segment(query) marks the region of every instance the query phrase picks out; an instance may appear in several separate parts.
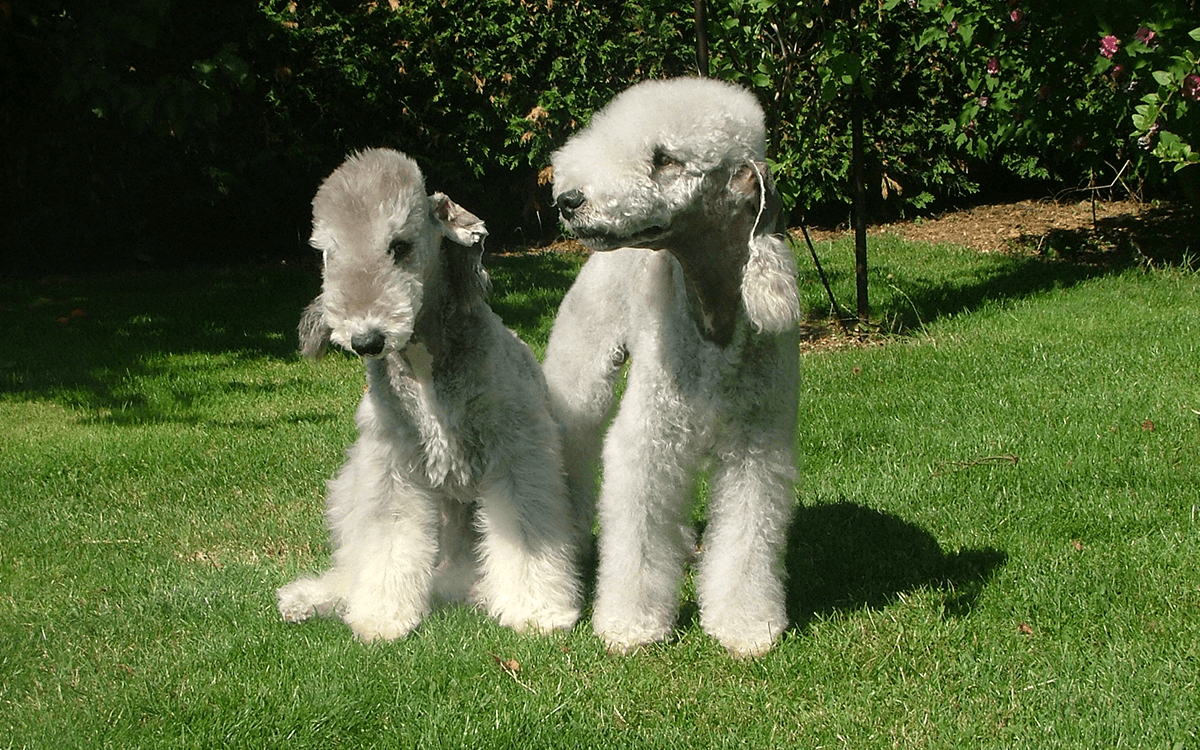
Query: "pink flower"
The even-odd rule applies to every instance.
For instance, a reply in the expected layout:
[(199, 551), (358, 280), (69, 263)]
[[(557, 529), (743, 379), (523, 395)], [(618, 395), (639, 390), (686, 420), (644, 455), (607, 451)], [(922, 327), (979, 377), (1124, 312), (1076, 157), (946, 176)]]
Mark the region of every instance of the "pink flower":
[(1116, 36), (1110, 34), (1102, 38), (1100, 44), (1100, 55), (1111, 60), (1119, 49), (1120, 41)]
[(1124, 74), (1125, 70), (1125, 66), (1121, 64), (1115, 64), (1111, 70), (1111, 74), (1114, 80), (1118, 79)]
[(958, 29), (958, 23), (955, 21), (951, 21), (947, 27), (947, 34), (951, 36), (957, 33)]
[(986, 67), (987, 73), (992, 76), (999, 75), (1000, 69), (998, 58), (993, 56), (988, 61)]
[(1024, 11), (1019, 8), (1016, 8), (1011, 11), (1009, 16), (1012, 29), (1018, 31), (1024, 27), (1026, 19), (1026, 15)]
[(1144, 26), (1139, 28), (1135, 34), (1135, 38), (1139, 41), (1148, 46), (1151, 46), (1156, 36), (1156, 32)]
[(1184, 97), (1194, 101), (1200, 101), (1200, 75), (1194, 74), (1190, 74), (1184, 78), (1182, 85), (1182, 93)]

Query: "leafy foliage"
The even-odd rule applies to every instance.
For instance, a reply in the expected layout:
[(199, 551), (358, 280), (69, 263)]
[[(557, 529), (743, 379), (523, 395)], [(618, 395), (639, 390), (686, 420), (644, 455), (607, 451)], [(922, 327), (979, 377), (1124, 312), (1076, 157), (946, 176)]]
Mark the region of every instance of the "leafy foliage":
[[(88, 269), (133, 261), (306, 254), (308, 203), (316, 183), (351, 150), (380, 144), (406, 150), (424, 167), (433, 189), (445, 190), (488, 220), (495, 241), (530, 243), (555, 236), (558, 224), (547, 191), (549, 155), (607, 99), (636, 80), (694, 73), (692, 5), (656, 0), (600, 4), (574, 0), (271, 0), (183, 3), (178, 0), (0, 0), (0, 164), (9, 177), (0, 187), (0, 202), (12, 217), (0, 230), (4, 270)], [(1197, 161), (1200, 31), (1194, 30), (1195, 0), (1072, 0), (832, 0), (819, 4), (758, 0), (709, 0), (708, 29), (714, 75), (752, 88), (768, 112), (771, 152), (791, 220), (846, 217), (851, 111), (861, 101), (866, 117), (868, 187), (872, 216), (912, 212), (977, 191), (996, 177), (1078, 184), (1117, 174), (1151, 181)]]
[[(1142, 181), (1159, 178), (1158, 161), (1173, 162), (1178, 169), (1200, 158), (1190, 148), (1200, 135), (1194, 101), (1200, 98), (1200, 30), (1188, 33), (1197, 15), (1192, 0), (1067, 2), (1037, 0), (847, 0), (799, 6), (774, 0), (729, 0), (710, 12), (718, 75), (753, 87), (768, 106), (776, 154), (788, 205), (809, 208), (848, 201), (845, 186), (849, 150), (849, 115), (855, 96), (866, 100), (870, 187), (876, 198), (875, 215), (888, 204), (898, 211), (925, 208), (933, 199), (973, 193), (983, 176), (1001, 173), (1069, 185), (1121, 175), (1123, 166)], [(1115, 57), (1101, 55), (1101, 41), (1117, 27), (1127, 41), (1114, 47)]]
[(1088, 175), (1118, 175), (1129, 165), (1141, 178), (1154, 178), (1156, 162), (1175, 162), (1182, 166), (1196, 160), (1187, 144), (1200, 137), (1195, 108), (1187, 105), (1200, 97), (1200, 76), (1191, 83), (1200, 47), (1200, 29), (1187, 32), (1196, 22), (1195, 4), (1189, 0), (1071, 2), (964, 0), (943, 3), (938, 0), (888, 0), (887, 6), (924, 18), (920, 48), (951, 61), (964, 84), (964, 102), (956, 116), (941, 127), (944, 133), (973, 155), (986, 160), (1004, 151), (1009, 165), (1023, 158), (1026, 172), (1042, 171), (1064, 179), (1081, 169)]
[(806, 210), (848, 205), (847, 176), (849, 168), (851, 98), (857, 90), (871, 102), (866, 111), (870, 184), (877, 203), (875, 214), (887, 203), (898, 209), (926, 207), (937, 196), (960, 196), (976, 190), (959, 155), (936, 126), (952, 108), (951, 78), (942, 67), (916, 64), (914, 43), (920, 30), (911, 18), (885, 12), (874, 2), (832, 2), (822, 7), (793, 5), (772, 0), (734, 0), (710, 13), (717, 76), (741, 83), (755, 90), (767, 108), (771, 131), (770, 138), (786, 206)]

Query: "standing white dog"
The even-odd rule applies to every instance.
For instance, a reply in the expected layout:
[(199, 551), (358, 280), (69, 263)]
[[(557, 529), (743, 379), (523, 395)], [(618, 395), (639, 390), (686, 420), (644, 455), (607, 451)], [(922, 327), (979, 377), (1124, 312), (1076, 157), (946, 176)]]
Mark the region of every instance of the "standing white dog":
[[(580, 589), (576, 571), (577, 534), (564, 486), (558, 429), (548, 412), (546, 387), (537, 362), (526, 345), (504, 326), (485, 301), (489, 281), (480, 263), (484, 223), (440, 194), (426, 196), (422, 175), (413, 160), (392, 150), (374, 149), (352, 156), (322, 183), (313, 201), (313, 245), (324, 253), (323, 289), (300, 323), (303, 352), (319, 357), (330, 341), (363, 357), (368, 385), (356, 416), (359, 435), (338, 475), (329, 483), (327, 504), (333, 547), (333, 567), (318, 579), (302, 578), (277, 590), (279, 611), (288, 622), (336, 612), (363, 641), (400, 638), (413, 629), (430, 609), (432, 591), (449, 600), (470, 598), (505, 625), (542, 632), (571, 627), (579, 616)], [(467, 248), (442, 247), (443, 236)]]
[(683, 568), (695, 544), (687, 517), (701, 471), (709, 470), (708, 518), (696, 584), (703, 628), (735, 655), (755, 655), (767, 651), (787, 625), (782, 557), (795, 498), (795, 441), (798, 395), (799, 308), (794, 257), (774, 231), (780, 203), (764, 159), (763, 113), (752, 95), (736, 86), (700, 78), (641, 83), (620, 94), (553, 156), (554, 192), (564, 222), (581, 241), (597, 250), (563, 301), (550, 339), (545, 365), (555, 417), (564, 425), (569, 486), (586, 519), (595, 495), (594, 474), (604, 424), (612, 409), (614, 383), (629, 358), (626, 390), (603, 445), (603, 478), (598, 501), (601, 535), (594, 629), (612, 651), (622, 652), (668, 637), (675, 624)]

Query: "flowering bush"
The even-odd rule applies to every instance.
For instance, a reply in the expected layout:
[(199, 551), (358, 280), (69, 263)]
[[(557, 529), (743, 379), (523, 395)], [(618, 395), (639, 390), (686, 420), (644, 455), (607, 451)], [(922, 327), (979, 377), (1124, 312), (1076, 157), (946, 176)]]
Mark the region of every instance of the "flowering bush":
[(1200, 100), (1200, 27), (1189, 30), (1186, 37), (1191, 43), (1183, 42), (1169, 49), (1158, 43), (1158, 38), (1167, 36), (1142, 26), (1135, 35), (1136, 44), (1128, 45), (1124, 52), (1130, 59), (1134, 74), (1149, 71), (1153, 85), (1135, 106), (1132, 121), (1139, 146), (1156, 156), (1160, 161), (1173, 164), (1176, 170), (1200, 162), (1200, 155), (1191, 144), (1200, 144), (1200, 108), (1194, 103)]
[[(1098, 0), (1054, 3), (1046, 0), (919, 0), (915, 3), (890, 0), (884, 5), (898, 12), (915, 11), (925, 18), (920, 49), (930, 57), (950, 59), (962, 74), (964, 103), (956, 119), (943, 127), (966, 151), (985, 159), (1004, 151), (1000, 158), (1034, 173), (1043, 172), (1061, 177), (1067, 165), (1079, 165), (1094, 177), (1117, 174), (1130, 164), (1146, 177), (1161, 163), (1179, 169), (1200, 159), (1193, 146), (1200, 138), (1200, 66), (1200, 32), (1187, 0), (1156, 2), (1149, 0)], [(1129, 19), (1121, 24), (1107, 19)]]
[[(306, 223), (310, 188), (353, 147), (390, 144), (411, 152), (440, 184), (490, 220), (496, 240), (553, 232), (556, 226), (541, 185), (549, 154), (604, 101), (636, 79), (695, 73), (692, 4), (658, 0), (608, 4), (569, 0), (220, 0), (200, 4), (169, 0), (0, 0), (0, 170), (14, 178), (0, 182), (0, 200), (17, 220), (0, 226), (0, 268), (37, 256), (20, 248), (45, 247), (60, 261), (104, 263), (104, 252), (134, 255), (157, 245), (199, 253), (240, 241), (257, 252), (265, 237), (291, 245)], [(986, 175), (1011, 174), (1072, 184), (1117, 173), (1160, 176), (1200, 159), (1200, 37), (1193, 0), (777, 0), (707, 0), (712, 73), (752, 88), (767, 112), (772, 158), (792, 221), (804, 214), (840, 220), (846, 216), (853, 113), (863, 114), (866, 183), (874, 219), (975, 192)]]

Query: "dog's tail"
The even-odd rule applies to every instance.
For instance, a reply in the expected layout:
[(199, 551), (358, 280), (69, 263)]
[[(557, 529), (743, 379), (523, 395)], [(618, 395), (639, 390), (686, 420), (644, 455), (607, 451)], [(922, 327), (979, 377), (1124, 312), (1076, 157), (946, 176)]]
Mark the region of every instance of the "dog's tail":
[(318, 359), (324, 356), (328, 348), (332, 331), (331, 327), (324, 322), (324, 308), (322, 296), (318, 295), (304, 310), (298, 328), (301, 355), (308, 358)]

